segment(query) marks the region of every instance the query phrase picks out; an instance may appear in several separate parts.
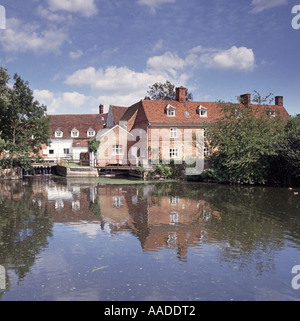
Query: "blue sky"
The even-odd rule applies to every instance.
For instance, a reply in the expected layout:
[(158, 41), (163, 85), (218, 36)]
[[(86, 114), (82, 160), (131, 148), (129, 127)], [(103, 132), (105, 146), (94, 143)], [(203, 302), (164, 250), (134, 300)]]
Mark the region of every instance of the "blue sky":
[(6, 30), (0, 30), (0, 65), (8, 69), (12, 77), (16, 71), (24, 80), (28, 80), (36, 99), (47, 105), (49, 114), (78, 113), (96, 113), (100, 103), (104, 104), (106, 111), (110, 104), (129, 106), (145, 97), (150, 86), (156, 82), (170, 81), (177, 86), (185, 85), (193, 94), (195, 101), (235, 101), (240, 94), (258, 92), (264, 96), (270, 93), (284, 97), (284, 105), (290, 114), (300, 113), (300, 30), (292, 29), (292, 7), (300, 4), (297, 0), (91, 0), (0, 0), (0, 4), (6, 8)]

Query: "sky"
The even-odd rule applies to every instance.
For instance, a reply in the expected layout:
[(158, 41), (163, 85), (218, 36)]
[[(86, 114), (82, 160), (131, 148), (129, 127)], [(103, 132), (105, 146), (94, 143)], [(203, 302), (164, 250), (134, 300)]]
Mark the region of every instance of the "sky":
[(186, 86), (193, 95), (195, 101), (205, 102), (226, 101), (236, 102), (241, 94), (258, 92), (264, 97), (270, 93), (284, 97), (284, 105), (291, 116), (300, 113), (300, 29), (294, 28), (300, 20), (295, 10), (292, 14), (293, 7), (300, 4), (299, 0), (83, 0), (0, 0), (0, 4), (5, 8), (5, 29), (0, 25), (0, 66), (6, 67), (12, 79), (15, 72), (28, 82), (36, 100), (47, 106), (48, 114), (84, 114), (97, 113), (99, 104), (104, 104), (106, 113), (110, 105), (129, 106), (144, 98), (150, 86), (157, 82), (163, 83), (168, 80), (176, 86)]

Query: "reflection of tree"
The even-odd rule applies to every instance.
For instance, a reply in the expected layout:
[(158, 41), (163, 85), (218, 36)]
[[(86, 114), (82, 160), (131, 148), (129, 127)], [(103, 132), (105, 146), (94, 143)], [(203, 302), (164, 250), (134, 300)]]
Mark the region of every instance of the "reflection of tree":
[(43, 206), (46, 202), (42, 194), (34, 194), (31, 183), (27, 186), (23, 186), (23, 181), (18, 182), (7, 182), (0, 185), (1, 198), (0, 201), (0, 264), (14, 270), (20, 280), (24, 277), (34, 263), (36, 257), (42, 249), (46, 247), (48, 243), (47, 237), (52, 236), (52, 223), (50, 219), (50, 214), (47, 209), (47, 206)]
[[(222, 261), (232, 262), (242, 268), (249, 270), (253, 269), (257, 275), (261, 274), (266, 271), (270, 271), (274, 270), (274, 256), (284, 245), (285, 234), (287, 230), (293, 229), (291, 220), (296, 209), (295, 202), (289, 202), (290, 195), (283, 189), (252, 187), (230, 186), (224, 186), (216, 185), (215, 189), (211, 189), (205, 194), (212, 206), (216, 207), (223, 213), (221, 221), (212, 220), (207, 223), (206, 227), (213, 238), (222, 241), (220, 246)], [(288, 217), (283, 213), (289, 213)], [(300, 229), (298, 224), (298, 234)], [(299, 243), (299, 239), (295, 242)]]
[(98, 195), (94, 198), (96, 199), (92, 201), (90, 201), (89, 206), (90, 211), (96, 216), (100, 217), (102, 216), (100, 204), (99, 200), (99, 196)]

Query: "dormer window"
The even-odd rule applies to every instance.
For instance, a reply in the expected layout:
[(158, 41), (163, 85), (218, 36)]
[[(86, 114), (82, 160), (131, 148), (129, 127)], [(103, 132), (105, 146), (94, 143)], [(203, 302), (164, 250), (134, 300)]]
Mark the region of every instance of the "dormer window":
[(71, 137), (75, 137), (73, 138), (79, 137), (79, 132), (75, 127), (71, 132)]
[(276, 115), (275, 111), (273, 110), (269, 110), (268, 112), (270, 117), (275, 117)]
[(208, 117), (207, 108), (204, 108), (206, 107), (200, 105), (198, 108), (198, 112), (200, 117), (202, 118), (206, 118)]
[(91, 128), (87, 131), (87, 136), (90, 137), (94, 137), (96, 134), (95, 130)]
[(61, 129), (57, 129), (55, 132), (55, 137), (58, 138), (62, 138), (63, 136), (63, 131)]
[(170, 110), (167, 111), (168, 118), (169, 117), (175, 117), (175, 110), (170, 109)]
[(166, 108), (167, 116), (170, 117), (175, 117), (176, 115), (175, 113), (176, 107), (172, 106), (169, 104), (169, 106), (168, 104)]

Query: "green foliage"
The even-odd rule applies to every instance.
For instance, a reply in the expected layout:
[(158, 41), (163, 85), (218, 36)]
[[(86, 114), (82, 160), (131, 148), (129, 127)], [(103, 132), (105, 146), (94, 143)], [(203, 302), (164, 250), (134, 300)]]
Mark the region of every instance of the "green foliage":
[(270, 158), (276, 156), (281, 134), (283, 130), (285, 122), (280, 117), (272, 118), (268, 117), (266, 113), (254, 114), (251, 108), (235, 104), (220, 104), (219, 108), (224, 116), (213, 124), (206, 134), (209, 140), (210, 146), (214, 151), (210, 159), (216, 175), (220, 181), (226, 182), (244, 184), (265, 184), (270, 176)]
[(274, 179), (275, 179), (289, 185), (297, 181), (300, 182), (300, 115), (291, 118), (287, 123), (282, 134), (281, 134), (276, 157), (273, 157), (272, 162), (272, 170), (274, 174)]
[(137, 172), (142, 175), (146, 172), (146, 170), (143, 165), (139, 165), (137, 168)]
[(200, 175), (202, 180), (207, 181), (218, 182), (222, 182), (222, 177), (220, 177), (219, 178), (218, 173), (215, 169), (211, 168), (207, 168), (209, 169), (205, 169)]
[(162, 164), (158, 164), (156, 165), (155, 166), (156, 170), (155, 170), (157, 174), (161, 176), (163, 178), (171, 178), (172, 176), (172, 174), (171, 167), (167, 165)]
[(100, 145), (100, 141), (96, 139), (94, 139), (90, 141), (89, 144), (89, 148), (90, 152), (94, 153), (95, 154), (96, 154), (98, 150)]
[(13, 87), (9, 86), (8, 82), (10, 78), (6, 69), (0, 67), (0, 116), (1, 142), (5, 141), (5, 144), (0, 144), (1, 151), (5, 150), (5, 156), (1, 162), (7, 167), (12, 167), (14, 162), (25, 162), (26, 164), (30, 155), (36, 158), (41, 149), (42, 144), (49, 144), (50, 131), (49, 126), (49, 119), (46, 115), (46, 106), (40, 104), (34, 100), (33, 93), (29, 87), (29, 83), (24, 81), (15, 73)]
[[(165, 85), (161, 83), (156, 83), (149, 87), (151, 89), (146, 93), (149, 95), (144, 98), (147, 99), (154, 100), (158, 100), (175, 101), (176, 99), (176, 92), (175, 87), (170, 81), (166, 81)], [(190, 92), (189, 94), (187, 89), (186, 99), (187, 101), (191, 101), (193, 100), (193, 96)]]

